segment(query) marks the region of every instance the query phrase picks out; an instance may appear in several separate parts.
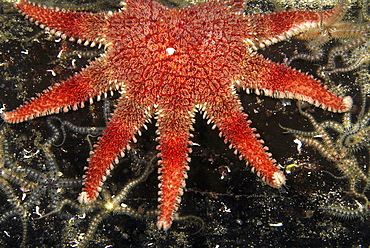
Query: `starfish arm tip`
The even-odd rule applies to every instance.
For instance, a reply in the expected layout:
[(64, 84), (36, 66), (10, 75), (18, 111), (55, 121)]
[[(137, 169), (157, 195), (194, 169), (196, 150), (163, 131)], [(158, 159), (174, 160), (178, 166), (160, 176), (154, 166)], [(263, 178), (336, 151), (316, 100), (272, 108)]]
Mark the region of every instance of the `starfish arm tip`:
[(2, 113), (1, 114), (1, 118), (6, 122), (8, 122), (9, 117), (8, 114), (9, 116), (8, 112), (4, 112)]
[(33, 119), (33, 116), (29, 116), (28, 118), (24, 117), (21, 117), (14, 114), (13, 111), (9, 111), (11, 112), (5, 112), (1, 114), (1, 117), (5, 122), (14, 124), (18, 123), (31, 119)]
[(90, 193), (89, 195), (88, 192), (84, 191), (83, 192), (82, 191), (78, 197), (78, 201), (82, 204), (88, 204), (94, 201), (95, 201), (96, 197), (91, 197)]
[(348, 96), (347, 96), (343, 98), (343, 104), (344, 108), (343, 112), (347, 112), (352, 108), (353, 102), (352, 97)]
[(161, 230), (167, 231), (171, 226), (172, 222), (171, 220), (167, 220), (159, 219), (157, 222), (157, 227), (160, 231)]
[(271, 186), (276, 187), (274, 188), (279, 188), (284, 185), (285, 185), (286, 181), (286, 178), (282, 171), (278, 171), (273, 174), (273, 176)]

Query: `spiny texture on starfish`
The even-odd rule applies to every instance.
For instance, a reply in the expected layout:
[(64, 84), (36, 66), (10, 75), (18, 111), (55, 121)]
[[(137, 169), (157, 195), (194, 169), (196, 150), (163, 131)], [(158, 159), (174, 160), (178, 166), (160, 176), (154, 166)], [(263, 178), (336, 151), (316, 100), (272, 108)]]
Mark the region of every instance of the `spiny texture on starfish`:
[(106, 46), (106, 53), (80, 72), (63, 82), (53, 86), (17, 109), (2, 115), (7, 122), (17, 123), (37, 117), (77, 108), (93, 97), (117, 89), (121, 94), (107, 127), (91, 155), (85, 178), (84, 188), (79, 198), (81, 202), (88, 203), (94, 201), (98, 195), (102, 184), (117, 158), (129, 146), (129, 142), (136, 141), (135, 136), (153, 115), (157, 120), (158, 148), (161, 159), (159, 163), (160, 213), (157, 225), (159, 229), (168, 229), (180, 202), (187, 174), (191, 142), (189, 140), (195, 113), (198, 109), (220, 130), (220, 134), (252, 167), (269, 185), (279, 188), (285, 182), (285, 178), (255, 132), (242, 109), (235, 89), (240, 88), (262, 92), (269, 96), (299, 99), (330, 110), (340, 112), (350, 110), (352, 102), (350, 97), (341, 98), (330, 92), (311, 76), (265, 59), (253, 50), (275, 43), (324, 24), (342, 11), (341, 7), (322, 12), (304, 11), (292, 11), (255, 15), (244, 15), (239, 2), (210, 1), (181, 9), (170, 9), (153, 0), (129, 0), (119, 12), (97, 13), (76, 12), (40, 6), (21, 0), (15, 5), (24, 14), (45, 29), (62, 37), (92, 45), (99, 44)]

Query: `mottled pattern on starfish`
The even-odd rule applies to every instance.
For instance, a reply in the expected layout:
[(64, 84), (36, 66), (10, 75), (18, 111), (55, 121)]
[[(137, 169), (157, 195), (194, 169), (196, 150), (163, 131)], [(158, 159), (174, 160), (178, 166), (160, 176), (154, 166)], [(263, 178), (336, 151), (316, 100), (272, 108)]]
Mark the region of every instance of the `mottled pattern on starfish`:
[(180, 9), (171, 9), (154, 0), (129, 0), (119, 12), (97, 13), (76, 12), (40, 6), (21, 0), (15, 5), (24, 14), (42, 27), (57, 35), (89, 45), (101, 44), (106, 46), (106, 53), (80, 72), (61, 83), (53, 86), (17, 109), (2, 115), (7, 122), (16, 123), (42, 116), (82, 107), (85, 101), (117, 89), (121, 94), (107, 127), (91, 155), (85, 178), (84, 188), (79, 198), (81, 202), (88, 203), (95, 200), (106, 177), (118, 156), (129, 146), (129, 142), (136, 141), (135, 136), (150, 118), (155, 115), (158, 135), (159, 165), (160, 213), (157, 225), (160, 229), (168, 229), (180, 202), (187, 174), (191, 142), (190, 138), (195, 111), (199, 110), (220, 130), (220, 134), (240, 156), (270, 185), (277, 188), (285, 183), (285, 177), (269, 154), (247, 119), (236, 93), (236, 87), (263, 93), (269, 96), (299, 99), (332, 111), (344, 112), (350, 109), (352, 104), (351, 97), (341, 98), (330, 92), (319, 82), (308, 75), (265, 59), (253, 50), (275, 43), (323, 24), (342, 11), (341, 7), (319, 12), (299, 10), (257, 15), (244, 15), (239, 1), (211, 1)]

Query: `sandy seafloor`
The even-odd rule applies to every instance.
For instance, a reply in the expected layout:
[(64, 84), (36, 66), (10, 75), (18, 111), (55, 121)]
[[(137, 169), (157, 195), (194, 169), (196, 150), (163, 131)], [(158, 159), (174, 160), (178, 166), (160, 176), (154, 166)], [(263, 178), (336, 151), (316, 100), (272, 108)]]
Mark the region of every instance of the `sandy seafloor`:
[[(238, 159), (218, 135), (218, 131), (212, 129), (201, 116), (197, 113), (193, 142), (200, 145), (193, 147), (187, 183), (178, 214), (182, 217), (191, 216), (175, 222), (167, 232), (157, 230), (154, 216), (141, 219), (125, 215), (107, 215), (99, 225), (97, 231), (88, 247), (307, 247), (370, 247), (370, 234), (368, 213), (364, 213), (360, 218), (342, 218), (326, 213), (323, 208), (332, 204), (343, 204), (352, 208), (357, 206), (352, 196), (345, 193), (348, 188), (348, 180), (335, 178), (330, 174), (341, 175), (334, 165), (313, 148), (304, 145), (299, 155), (293, 135), (285, 132), (278, 124), (300, 130), (312, 130), (312, 126), (298, 111), (295, 101), (286, 101), (239, 92), (243, 107), (275, 159), (283, 167), (293, 163), (302, 165), (293, 168), (286, 174), (287, 180), (286, 186), (279, 190), (267, 186)], [(0, 2), (0, 20), (2, 24), (0, 36), (0, 104), (6, 104), (8, 110), (13, 109), (51, 85), (69, 77), (86, 65), (93, 56), (71, 56), (61, 60), (55, 59), (62, 48), (88, 52), (97, 50), (80, 46), (72, 42), (54, 42), (59, 39), (46, 33), (17, 13), (10, 2)], [(84, 219), (73, 207), (67, 206), (54, 214), (43, 218), (38, 217), (51, 211), (52, 205), (64, 199), (76, 200), (82, 186), (56, 191), (51, 182), (45, 185), (45, 194), (40, 195), (38, 204), (26, 200), (37, 194), (32, 191), (22, 192), (19, 182), (7, 181), (26, 208), (27, 232), (26, 247), (73, 247), (79, 234), (84, 233), (92, 218), (97, 212), (87, 213)], [(9, 145), (6, 151), (16, 166), (33, 169), (45, 175), (48, 165), (38, 145), (54, 134), (47, 125), (48, 116), (15, 125), (0, 124)], [(62, 177), (78, 180), (82, 178), (91, 143), (95, 142), (96, 138), (67, 130), (62, 145), (51, 147), (51, 152)], [(142, 213), (157, 209), (158, 178), (156, 168), (145, 181), (132, 189), (124, 203)], [(134, 163), (128, 158), (121, 161), (103, 186), (114, 195), (129, 181), (138, 177), (143, 170), (143, 165)], [(58, 114), (59, 118), (79, 126), (104, 126), (102, 101), (73, 112)], [(18, 247), (21, 243), (23, 229), (19, 216), (16, 214), (0, 221), (0, 247)], [(294, 51), (307, 51), (302, 41), (291, 39), (260, 51), (264, 56), (281, 63), (285, 56), (292, 56)], [(152, 123), (133, 147), (140, 158), (149, 161), (156, 155), (155, 127)], [(117, 10), (118, 1), (86, 2), (64, 2), (46, 1), (42, 4), (71, 8), (83, 6), (90, 11)], [(356, 74), (352, 71), (332, 77), (335, 83), (350, 87), (346, 94), (354, 97), (355, 109), (360, 107), (361, 97), (357, 86), (353, 86)], [(335, 114), (311, 106), (307, 110), (318, 120), (341, 120), (341, 114)], [(324, 60), (315, 62), (295, 61), (292, 66), (312, 74)], [(250, 2), (249, 7), (255, 5), (258, 11), (269, 11), (275, 8), (274, 4), (261, 1)], [(6, 214), (12, 207), (2, 190), (0, 196), (0, 214)], [(359, 150), (356, 154), (364, 171), (369, 161), (367, 150)], [(49, 188), (61, 195), (48, 194)], [(30, 178), (23, 174), (24, 181), (32, 182)], [(328, 51), (336, 43), (325, 45)], [(118, 94), (108, 99), (113, 103)], [(74, 58), (75, 67), (70, 65)]]

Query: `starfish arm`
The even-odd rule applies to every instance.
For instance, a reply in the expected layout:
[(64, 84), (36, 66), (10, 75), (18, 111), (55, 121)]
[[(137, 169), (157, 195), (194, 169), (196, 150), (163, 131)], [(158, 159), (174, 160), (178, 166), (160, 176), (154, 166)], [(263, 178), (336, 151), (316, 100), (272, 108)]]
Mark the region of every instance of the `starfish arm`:
[(254, 89), (258, 95), (262, 91), (268, 96), (279, 98), (288, 98), (302, 100), (325, 109), (336, 112), (344, 112), (349, 110), (352, 106), (352, 101), (351, 97), (338, 97), (310, 75), (302, 73), (294, 69), (288, 67), (284, 65), (275, 63), (265, 59), (261, 56), (253, 53), (253, 56), (244, 63), (242, 78), (240, 86), (247, 89)]
[(100, 188), (113, 167), (114, 163), (118, 163), (118, 155), (124, 156), (123, 149), (129, 149), (129, 142), (132, 141), (136, 142), (135, 134), (139, 132), (139, 128), (143, 126), (150, 117), (150, 113), (146, 112), (148, 108), (138, 105), (135, 100), (129, 100), (124, 96), (118, 100), (118, 104), (102, 135), (99, 139), (98, 145), (94, 145), (95, 149), (88, 160), (89, 164), (87, 171), (84, 177), (85, 179), (83, 192), (79, 195), (79, 201), (83, 203), (89, 203), (95, 200), (99, 194)]
[(100, 100), (100, 95), (112, 89), (113, 85), (109, 74), (113, 71), (112, 70), (108, 70), (109, 66), (98, 61), (92, 62), (90, 66), (61, 83), (59, 83), (48, 89), (44, 90), (44, 92), (36, 97), (31, 99), (29, 102), (12, 111), (3, 113), (1, 118), (10, 123), (17, 123), (32, 119), (40, 116), (44, 116), (50, 114), (59, 113), (62, 109), (65, 113), (71, 108), (76, 111), (79, 106), (84, 107), (84, 102), (88, 100), (92, 101), (92, 97), (97, 96)]
[(72, 40), (79, 37), (79, 44), (84, 40), (94, 43), (106, 44), (104, 32), (107, 26), (107, 18), (106, 14), (100, 13), (74, 12), (76, 11), (60, 10), (57, 8), (49, 8), (45, 6), (42, 7), (25, 0), (19, 0), (15, 5), (22, 13), (32, 20), (36, 20), (36, 24), (40, 24), (41, 27), (64, 38), (70, 36)]
[(220, 131), (220, 136), (225, 136), (225, 143), (229, 142), (231, 147), (241, 154), (240, 158), (244, 158), (252, 167), (252, 171), (257, 171), (257, 174), (263, 178), (270, 186), (278, 188), (284, 184), (285, 184), (285, 177), (277, 165), (274, 164), (275, 160), (270, 158), (271, 154), (266, 152), (269, 148), (262, 146), (263, 140), (259, 139), (259, 135), (256, 133), (256, 129), (250, 127), (251, 121), (247, 121), (247, 115), (242, 111), (242, 107), (235, 92), (231, 92), (229, 97), (225, 97), (221, 95), (214, 95), (214, 101), (206, 103), (203, 108), (207, 116), (215, 125), (214, 127), (218, 127)]
[(280, 41), (285, 40), (293, 36), (324, 25), (329, 25), (341, 18), (346, 9), (344, 5), (340, 5), (328, 11), (307, 11), (303, 10), (283, 11), (266, 14), (254, 15), (247, 15), (245, 18), (245, 23), (244, 27), (247, 27), (245, 42), (255, 50), (274, 44)]
[(192, 135), (188, 132), (193, 122), (193, 117), (194, 109), (190, 108), (177, 106), (177, 107), (159, 111), (157, 126), (158, 124), (159, 144), (157, 148), (161, 151), (158, 155), (161, 159), (158, 164), (162, 167), (158, 170), (160, 174), (159, 178), (160, 182), (159, 186), (160, 190), (159, 195), (160, 207), (160, 214), (158, 218), (157, 227), (165, 230), (169, 229), (172, 223), (173, 216), (176, 211), (181, 200), (180, 198), (183, 193), (183, 189), (185, 186), (185, 180), (187, 177), (187, 171), (190, 168), (186, 165), (191, 159), (186, 155), (191, 151), (188, 147), (190, 142), (188, 138)]

